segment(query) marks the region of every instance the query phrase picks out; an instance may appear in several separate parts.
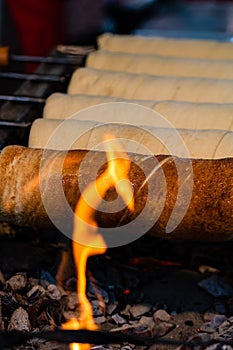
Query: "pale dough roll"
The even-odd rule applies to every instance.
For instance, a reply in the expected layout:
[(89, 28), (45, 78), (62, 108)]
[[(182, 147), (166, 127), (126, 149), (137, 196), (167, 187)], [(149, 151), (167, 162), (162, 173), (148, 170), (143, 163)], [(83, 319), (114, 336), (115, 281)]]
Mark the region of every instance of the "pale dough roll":
[[(115, 107), (105, 103), (114, 102), (126, 102), (125, 107), (125, 115), (120, 122), (126, 122), (131, 120), (135, 116), (134, 111), (129, 103), (133, 103), (147, 107), (159, 113), (163, 116), (176, 128), (194, 129), (214, 129), (233, 130), (233, 104), (201, 103), (195, 103), (175, 101), (160, 101), (126, 100), (118, 98), (105, 96), (78, 95), (71, 95), (59, 93), (53, 93), (46, 101), (43, 113), (43, 118), (56, 119), (65, 119), (75, 115), (75, 119), (84, 120), (90, 119), (99, 122), (108, 122), (112, 112)], [(148, 121), (147, 117), (148, 111), (144, 110), (144, 115), (141, 115), (141, 124), (147, 125)], [(152, 125), (151, 118), (149, 125), (157, 127), (161, 125), (155, 113)], [(111, 122), (115, 122), (116, 116), (112, 116)], [(94, 107), (87, 109), (90, 111), (80, 112), (89, 107)], [(138, 123), (135, 117), (134, 125)], [(105, 105), (98, 106), (100, 103)]]
[(43, 111), (43, 118), (61, 119), (65, 119), (69, 117), (75, 113), (87, 108), (92, 107), (96, 105), (108, 102), (114, 102), (119, 101), (122, 99), (112, 97), (104, 96), (97, 96), (82, 94), (70, 95), (62, 93), (52, 93), (46, 100), (45, 105)]
[(117, 123), (113, 124), (103, 124), (91, 121), (66, 120), (62, 121), (53, 119), (38, 119), (33, 122), (30, 133), (29, 140), (29, 147), (34, 148), (45, 148), (57, 150), (77, 149), (94, 150), (104, 151), (103, 136), (107, 133), (113, 134), (115, 137), (120, 138), (124, 148), (126, 151), (141, 154), (171, 154), (180, 157), (186, 157), (206, 159), (216, 159), (220, 158), (233, 157), (233, 132), (229, 132), (217, 130), (185, 130), (181, 129), (177, 130), (171, 129), (155, 128), (147, 126), (140, 126), (138, 127), (130, 125)]
[(98, 48), (114, 52), (124, 52), (142, 54), (142, 55), (149, 54), (154, 54), (166, 56), (181, 57), (197, 58), (220, 59), (233, 60), (233, 43), (204, 40), (184, 39), (179, 39), (155, 37), (132, 36), (126, 35), (120, 35), (104, 34), (98, 37)]
[(98, 50), (88, 55), (86, 65), (88, 67), (99, 69), (140, 74), (145, 74), (161, 76), (168, 76), (172, 77), (176, 76), (185, 77), (199, 77), (223, 79), (233, 79), (233, 61), (219, 60), (192, 59), (186, 58), (163, 57), (154, 55), (142, 55), (123, 53), (113, 53), (102, 50)]
[(68, 94), (76, 94), (78, 93), (94, 95), (101, 95), (125, 98), (127, 99), (156, 100), (171, 100), (197, 102), (233, 103), (233, 80), (221, 80), (201, 78), (180, 78), (160, 77), (145, 75), (106, 71), (89, 68), (79, 68), (73, 74), (68, 89)]

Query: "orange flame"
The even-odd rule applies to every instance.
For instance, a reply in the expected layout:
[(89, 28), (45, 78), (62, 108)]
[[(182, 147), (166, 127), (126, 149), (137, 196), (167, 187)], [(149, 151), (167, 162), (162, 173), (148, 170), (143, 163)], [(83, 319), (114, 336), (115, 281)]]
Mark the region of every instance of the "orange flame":
[[(97, 223), (94, 219), (95, 210), (103, 199), (105, 194), (109, 188), (114, 186), (130, 210), (134, 210), (133, 190), (128, 179), (128, 175), (130, 168), (130, 161), (127, 155), (124, 151), (120, 143), (111, 135), (106, 135), (104, 139), (107, 153), (107, 169), (99, 176), (97, 180), (86, 187), (81, 196), (76, 207), (75, 212), (73, 238), (73, 252), (77, 273), (77, 292), (80, 309), (80, 315), (79, 320), (72, 319), (63, 325), (63, 329), (83, 329), (96, 330), (97, 326), (94, 322), (91, 306), (86, 296), (86, 266), (88, 257), (93, 255), (102, 254), (106, 251), (106, 244), (98, 229)], [(89, 344), (80, 344), (74, 343), (70, 345), (70, 350), (86, 350), (90, 348)], [(86, 242), (83, 244), (78, 242)]]

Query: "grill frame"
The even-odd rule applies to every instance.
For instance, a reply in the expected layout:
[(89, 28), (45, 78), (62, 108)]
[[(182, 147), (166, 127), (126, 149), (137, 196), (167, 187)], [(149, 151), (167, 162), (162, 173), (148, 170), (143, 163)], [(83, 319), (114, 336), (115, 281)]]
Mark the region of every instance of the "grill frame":
[[(31, 123), (37, 118), (42, 117), (43, 107), (44, 109), (44, 103), (21, 101), (12, 101), (9, 99), (0, 106), (0, 151), (7, 145), (15, 144), (27, 146)], [(73, 56), (75, 63), (69, 64), (59, 64), (41, 63), (35, 71), (36, 74), (51, 75), (56, 75), (59, 77), (65, 77), (64, 82), (47, 82), (23, 80), (21, 85), (14, 91), (13, 96), (28, 96), (35, 98), (45, 99), (54, 92), (65, 92), (66, 90), (72, 73), (75, 69), (84, 65), (86, 55), (84, 49), (84, 53)], [(51, 57), (70, 57), (70, 54), (61, 54), (55, 47), (51, 52)]]

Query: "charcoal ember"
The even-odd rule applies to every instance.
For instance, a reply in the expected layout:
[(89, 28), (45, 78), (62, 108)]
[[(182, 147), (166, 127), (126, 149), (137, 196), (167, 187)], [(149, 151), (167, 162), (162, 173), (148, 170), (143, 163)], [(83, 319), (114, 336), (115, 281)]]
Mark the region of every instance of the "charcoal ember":
[(106, 322), (106, 320), (105, 316), (101, 316), (97, 317), (94, 317), (94, 320), (96, 324), (102, 324)]
[(162, 309), (160, 309), (156, 311), (153, 315), (153, 317), (155, 321), (157, 320), (169, 322), (171, 320), (171, 316), (164, 310)]
[(122, 346), (118, 346), (116, 343), (116, 346), (114, 343), (114, 346), (108, 345), (95, 345), (91, 347), (91, 350), (111, 350), (120, 349), (121, 347)]
[(147, 313), (152, 309), (152, 305), (148, 304), (138, 304), (133, 306), (129, 309), (130, 313), (134, 318), (137, 318)]
[(118, 305), (117, 301), (116, 303), (112, 304), (109, 304), (107, 307), (106, 311), (108, 315), (112, 315), (115, 310), (117, 309)]
[(27, 277), (25, 273), (19, 273), (21, 272), (17, 273), (8, 280), (7, 279), (6, 284), (10, 286), (13, 291), (21, 291), (26, 288), (27, 284)]
[(127, 322), (123, 317), (118, 314), (114, 314), (113, 316), (112, 314), (112, 320), (118, 325), (122, 325), (126, 323)]
[(17, 350), (69, 350), (69, 348), (67, 344), (58, 343), (50, 341), (47, 341), (39, 339), (34, 339), (32, 340), (27, 342), (22, 348), (20, 347), (17, 348)]
[(159, 350), (163, 349), (160, 344), (156, 344), (156, 343), (152, 345), (147, 349), (150, 350)]
[(10, 293), (0, 292), (0, 296), (2, 309), (2, 313), (5, 317), (9, 317), (20, 305), (18, 301), (16, 299), (12, 293)]
[(10, 322), (8, 326), (8, 330), (12, 330), (15, 329), (21, 331), (30, 331), (31, 329), (31, 325), (30, 323), (28, 314), (26, 310), (25, 310), (21, 307), (20, 307), (14, 311), (11, 317)]
[(48, 285), (46, 293), (50, 299), (59, 301), (61, 298), (61, 292), (59, 288), (54, 284), (49, 284), (51, 285)]
[(218, 328), (218, 333), (220, 334), (231, 328), (232, 324), (232, 321), (230, 319), (226, 319)]
[(45, 294), (42, 294), (44, 295), (40, 297), (33, 302), (29, 303), (27, 311), (28, 311), (29, 316), (32, 327), (34, 328), (38, 326), (38, 319), (40, 315), (46, 308)]
[[(187, 341), (190, 337), (197, 336), (201, 336), (203, 334), (199, 333), (198, 331), (203, 323), (203, 319), (202, 315), (196, 312), (181, 312), (183, 313), (178, 313), (172, 317), (172, 322), (175, 326), (171, 331), (167, 333), (164, 337), (166, 340), (176, 340), (182, 342), (183, 342)], [(204, 334), (209, 338), (209, 334), (205, 333), (202, 333)], [(192, 322), (193, 326), (189, 326), (190, 322)], [(189, 349), (185, 348), (185, 350), (191, 350)], [(164, 322), (159, 321), (162, 323)]]
[(124, 309), (119, 313), (124, 316), (130, 317), (130, 313), (131, 305), (127, 304)]
[(153, 317), (150, 317), (142, 316), (139, 321), (139, 323), (145, 326), (150, 329), (153, 329), (153, 327), (155, 323)]
[(61, 300), (56, 300), (48, 298), (46, 295), (36, 301), (36, 303), (29, 306), (28, 310), (30, 317), (33, 321), (32, 323), (35, 325), (38, 323), (39, 326), (43, 324), (47, 324), (48, 321), (54, 323), (54, 325), (60, 325), (62, 321), (64, 311), (67, 304), (67, 302), (66, 298), (62, 298)]
[(29, 283), (31, 287), (33, 287), (39, 285), (39, 280), (40, 279), (31, 277), (27, 280), (29, 280)]
[(144, 346), (140, 345), (141, 346), (137, 345), (139, 346), (135, 346), (134, 349), (135, 350), (144, 350), (148, 347)]
[(79, 319), (80, 315), (78, 311), (64, 311), (63, 313), (63, 317), (65, 321), (67, 321), (71, 319)]
[(54, 277), (47, 271), (42, 270), (41, 273), (40, 279), (40, 283), (45, 289), (50, 285), (56, 285), (56, 281)]
[(108, 304), (109, 302), (109, 297), (108, 292), (98, 286), (97, 286), (90, 282), (88, 282), (87, 285), (87, 295), (91, 298), (95, 298), (99, 295), (104, 301), (105, 304)]
[(122, 347), (121, 346), (121, 350), (132, 350), (132, 347), (128, 345), (126, 345)]
[(219, 343), (215, 343), (217, 344), (213, 344), (206, 347), (205, 350), (232, 350), (233, 348), (229, 345), (223, 345)]
[(23, 293), (22, 295), (22, 291), (17, 293), (15, 292), (14, 294), (15, 298), (17, 301), (21, 306), (25, 306), (27, 303), (26, 299), (24, 295)]
[(101, 304), (98, 300), (93, 300), (89, 303), (91, 303), (93, 315), (95, 317), (99, 316), (103, 316), (105, 309), (105, 305)]
[(66, 297), (62, 297), (61, 300), (48, 300), (47, 303), (47, 309), (46, 309), (54, 322), (56, 325), (60, 325), (62, 322), (63, 314), (67, 304), (67, 300)]
[(215, 326), (214, 328), (211, 322), (207, 322), (203, 324), (200, 328), (201, 331), (203, 332), (210, 333), (214, 333), (216, 330)]
[(37, 308), (33, 305), (29, 307), (27, 311), (28, 311), (28, 313), (31, 325), (34, 330), (36, 328), (39, 327), (38, 319), (40, 318), (41, 312), (39, 314)]
[(45, 294), (45, 290), (42, 286), (38, 285), (33, 286), (28, 292), (27, 295), (27, 300), (29, 304), (34, 304), (38, 299), (43, 297)]
[(148, 328), (147, 326), (139, 323), (137, 324), (135, 324), (131, 330), (132, 331), (133, 329), (133, 333), (132, 334), (143, 337), (151, 337), (153, 334), (153, 329)]
[(106, 305), (103, 299), (99, 298), (101, 299), (98, 299), (99, 308), (101, 309), (104, 314), (106, 311)]
[(212, 321), (213, 319), (217, 314), (216, 312), (210, 311), (206, 311), (203, 316), (204, 321), (207, 322)]
[(37, 318), (37, 323), (39, 327), (40, 330), (46, 330), (46, 329), (50, 330), (51, 328), (51, 324), (53, 324), (54, 323), (52, 319), (50, 314), (46, 311), (42, 311), (38, 317)]
[(163, 321), (156, 321), (152, 329), (152, 333), (153, 337), (161, 337), (165, 335), (175, 328), (176, 326), (175, 324)]
[(103, 345), (95, 345), (90, 348), (92, 350), (104, 350), (105, 349)]
[(69, 278), (63, 283), (63, 285), (66, 290), (73, 291), (73, 292), (76, 291), (77, 284), (77, 280), (76, 277), (73, 276)]
[(114, 328), (111, 329), (110, 332), (119, 332), (126, 333), (130, 333), (130, 330), (134, 329), (134, 325), (126, 323), (124, 324), (120, 327)]
[[(17, 350), (36, 350), (41, 349), (39, 350), (43, 349), (43, 345), (44, 345), (46, 341), (41, 339), (34, 338), (28, 341), (24, 344), (20, 346), (17, 347)], [(15, 347), (14, 349), (16, 349)], [(52, 348), (50, 349), (52, 350)]]
[(152, 331), (146, 326), (137, 322), (132, 323), (134, 324), (125, 324), (120, 327), (112, 329), (111, 332), (121, 332), (128, 335), (134, 335), (145, 337), (151, 337), (152, 333)]
[(212, 320), (203, 324), (200, 328), (201, 331), (208, 333), (214, 333), (217, 329), (223, 322), (227, 320), (227, 317), (224, 315), (216, 315)]
[(76, 309), (78, 305), (78, 299), (77, 294), (76, 292), (72, 292), (68, 294), (68, 300), (67, 305), (68, 309), (72, 311), (76, 310)]
[(232, 342), (233, 340), (233, 325), (232, 325), (227, 329), (223, 330), (219, 330), (218, 334), (216, 334), (216, 339), (218, 340)]
[(233, 296), (233, 288), (221, 278), (217, 275), (215, 274), (199, 282), (198, 285), (210, 294), (215, 297), (228, 296)]
[(208, 343), (211, 339), (210, 335), (205, 333), (199, 333), (201, 334), (196, 334), (189, 337), (185, 342), (191, 342), (198, 345), (194, 345), (191, 347), (186, 345), (182, 345), (175, 349), (176, 350), (191, 350), (189, 349), (196, 350), (206, 350), (206, 346), (200, 344)]

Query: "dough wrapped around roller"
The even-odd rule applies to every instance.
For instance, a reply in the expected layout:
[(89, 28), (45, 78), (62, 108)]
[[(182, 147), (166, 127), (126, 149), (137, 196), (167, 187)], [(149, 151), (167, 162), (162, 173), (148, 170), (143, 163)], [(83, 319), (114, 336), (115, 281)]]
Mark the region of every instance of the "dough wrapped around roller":
[[(137, 218), (139, 227), (143, 230), (149, 221), (152, 225), (148, 232), (153, 235), (165, 238), (213, 240), (225, 240), (233, 238), (233, 158), (214, 160), (192, 160), (193, 182), (193, 189), (190, 203), (181, 220), (171, 233), (165, 233), (166, 227), (175, 205), (182, 210), (185, 199), (190, 189), (185, 180), (190, 176), (189, 160), (162, 156), (155, 157), (151, 156), (130, 155), (131, 165), (129, 177), (134, 189), (135, 205), (134, 211), (130, 213), (124, 208), (119, 211), (108, 213), (97, 211), (96, 218), (100, 227), (116, 227), (119, 223), (123, 225)], [(78, 176), (84, 181), (86, 185), (90, 183), (90, 178), (93, 174), (93, 167), (105, 166), (106, 158), (104, 152), (89, 152), (86, 166), (83, 166), (83, 159), (87, 155), (87, 151), (71, 151), (67, 152), (47, 151), (43, 165), (40, 169), (43, 151), (16, 146), (7, 146), (0, 155), (0, 220), (7, 221), (18, 225), (48, 228), (53, 226), (49, 218), (53, 216), (62, 221), (69, 220), (64, 213), (63, 203), (60, 199), (58, 182), (62, 184), (65, 196), (70, 206), (74, 208), (80, 195)], [(181, 190), (180, 195), (180, 200), (177, 200), (178, 186), (178, 179), (177, 170), (179, 166), (183, 178), (179, 180)], [(106, 200), (111, 202), (116, 196), (115, 190), (111, 190), (107, 194)], [(45, 200), (50, 203), (49, 217), (44, 207)], [(146, 201), (148, 204), (141, 218), (140, 214), (145, 206)], [(61, 178), (57, 175), (62, 167)], [(152, 195), (147, 197), (149, 187)], [(144, 174), (149, 174), (147, 180)]]
[(43, 118), (54, 119), (65, 119), (69, 117), (75, 113), (83, 110), (89, 107), (92, 107), (104, 103), (121, 101), (121, 99), (116, 97), (102, 96), (97, 96), (84, 94), (80, 94), (70, 95), (63, 93), (57, 93), (57, 92), (50, 95), (46, 100), (45, 105), (43, 111)]
[(92, 68), (131, 73), (173, 77), (179, 76), (180, 77), (197, 77), (233, 80), (233, 61), (221, 60), (213, 60), (167, 57), (152, 55), (141, 55), (125, 53), (113, 53), (102, 50), (97, 50), (88, 55), (86, 62), (86, 66)]
[(233, 103), (233, 80), (221, 80), (202, 78), (182, 78), (160, 77), (127, 73), (113, 72), (88, 68), (79, 68), (73, 74), (68, 89), (68, 94), (75, 94), (79, 93), (84, 94), (110, 96), (128, 99), (155, 100), (171, 100), (197, 102)]
[(29, 147), (34, 148), (47, 148), (57, 150), (80, 149), (104, 151), (103, 135), (107, 134), (111, 134), (120, 139), (125, 150), (140, 154), (171, 154), (178, 157), (186, 157), (208, 159), (215, 159), (220, 158), (233, 157), (233, 132), (222, 131), (218, 130), (192, 130), (161, 128), (154, 128), (150, 126), (136, 126), (118, 123), (106, 124), (90, 121), (68, 120), (63, 121), (52, 119), (38, 119), (33, 122), (30, 133), (29, 140)]
[[(220, 129), (233, 131), (233, 104), (203, 103), (195, 103), (176, 101), (164, 101), (130, 100), (126, 100), (114, 97), (104, 96), (78, 95), (71, 95), (59, 93), (53, 93), (46, 101), (43, 113), (43, 118), (54, 119), (65, 119), (77, 113), (76, 116), (78, 120), (94, 120), (98, 122), (109, 122), (110, 119), (113, 122), (117, 121), (126, 122), (134, 118), (134, 126), (137, 121), (135, 117), (135, 111), (129, 103), (132, 103), (150, 108), (165, 117), (175, 128), (196, 129)], [(160, 125), (155, 113), (154, 119), (150, 118), (149, 125), (147, 119), (148, 111), (140, 109), (140, 124), (155, 126), (156, 127)], [(115, 120), (121, 116), (115, 113), (116, 106), (108, 106), (108, 102), (126, 102), (124, 105), (125, 112), (123, 118)], [(83, 113), (82, 110), (89, 107), (93, 107)], [(95, 107), (97, 104), (107, 104), (101, 106)], [(114, 114), (112, 118), (110, 113)]]
[(222, 59), (233, 60), (233, 45), (229, 42), (222, 42), (205, 40), (183, 39), (179, 39), (155, 37), (134, 36), (126, 35), (104, 34), (98, 37), (98, 48), (114, 52), (120, 52), (135, 53), (143, 55), (148, 54), (154, 54), (166, 56), (194, 58)]

